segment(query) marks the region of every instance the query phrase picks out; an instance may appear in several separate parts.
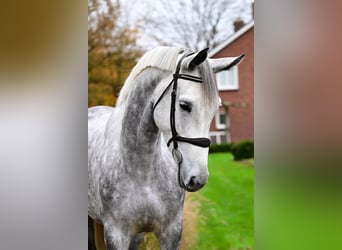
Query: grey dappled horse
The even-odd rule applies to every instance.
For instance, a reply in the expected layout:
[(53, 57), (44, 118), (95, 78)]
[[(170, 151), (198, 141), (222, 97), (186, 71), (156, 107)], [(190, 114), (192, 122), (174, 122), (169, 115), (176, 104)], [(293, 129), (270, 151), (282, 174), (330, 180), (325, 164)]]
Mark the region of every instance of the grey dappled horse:
[(182, 230), (182, 211), (185, 191), (194, 192), (203, 187), (208, 179), (207, 161), (209, 141), (208, 136), (210, 123), (219, 106), (220, 102), (213, 72), (227, 69), (237, 64), (243, 56), (235, 58), (207, 59), (207, 49), (194, 53), (171, 47), (158, 47), (145, 54), (136, 65), (125, 82), (118, 99), (116, 107), (97, 106), (88, 110), (88, 209), (90, 217), (103, 225), (107, 249), (123, 249), (134, 248), (141, 232), (154, 232), (159, 241), (161, 249), (178, 249)]

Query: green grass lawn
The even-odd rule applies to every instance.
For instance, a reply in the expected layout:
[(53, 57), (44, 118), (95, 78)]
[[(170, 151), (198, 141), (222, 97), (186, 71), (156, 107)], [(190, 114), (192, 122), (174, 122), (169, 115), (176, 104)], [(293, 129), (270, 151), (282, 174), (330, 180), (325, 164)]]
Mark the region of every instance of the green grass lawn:
[(228, 153), (215, 153), (209, 155), (209, 168), (210, 174), (208, 183), (200, 192), (199, 198), (201, 201), (200, 214), (197, 227), (198, 234), (198, 240), (195, 245), (194, 250), (199, 250), (220, 249), (224, 250), (253, 249), (254, 235), (253, 205), (254, 201), (254, 170), (253, 161), (234, 162), (232, 154)]

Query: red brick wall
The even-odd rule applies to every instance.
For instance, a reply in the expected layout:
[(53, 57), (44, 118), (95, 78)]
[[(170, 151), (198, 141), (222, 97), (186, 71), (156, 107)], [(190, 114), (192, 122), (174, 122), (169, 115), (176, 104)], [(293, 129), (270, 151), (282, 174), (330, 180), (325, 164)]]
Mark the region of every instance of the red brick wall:
[[(247, 107), (240, 108), (230, 107), (229, 110), (230, 127), (231, 141), (234, 142), (246, 139), (254, 139), (254, 26), (245, 33), (226, 47), (211, 57), (216, 58), (232, 56), (238, 56), (241, 54), (245, 54), (245, 59), (238, 65), (239, 81), (239, 90), (235, 91), (220, 91), (220, 96), (222, 101), (237, 102), (243, 102), (247, 104)], [(211, 125), (211, 131), (216, 131), (214, 120)]]

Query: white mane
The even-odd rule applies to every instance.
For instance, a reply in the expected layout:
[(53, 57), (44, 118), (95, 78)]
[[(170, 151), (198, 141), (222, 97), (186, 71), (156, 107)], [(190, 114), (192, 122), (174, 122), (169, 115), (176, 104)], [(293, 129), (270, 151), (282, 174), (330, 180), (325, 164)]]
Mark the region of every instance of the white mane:
[(117, 106), (120, 105), (126, 101), (130, 92), (133, 87), (135, 78), (144, 70), (148, 67), (156, 67), (160, 69), (165, 70), (174, 71), (176, 66), (177, 57), (182, 49), (174, 47), (158, 47), (146, 53), (138, 62), (132, 70), (125, 82), (123, 87), (120, 92), (120, 94), (117, 100)]

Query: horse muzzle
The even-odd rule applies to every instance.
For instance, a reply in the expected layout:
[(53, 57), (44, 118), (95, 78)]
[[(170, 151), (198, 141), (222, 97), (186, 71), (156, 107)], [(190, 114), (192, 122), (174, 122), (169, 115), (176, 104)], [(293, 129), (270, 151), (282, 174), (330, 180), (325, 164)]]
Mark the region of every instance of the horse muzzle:
[(204, 179), (196, 176), (192, 176), (187, 180), (185, 181), (182, 177), (181, 170), (182, 172), (182, 164), (180, 163), (177, 165), (179, 166), (178, 173), (178, 180), (180, 187), (189, 192), (195, 192), (203, 188), (207, 181), (207, 177), (204, 181), (200, 179)]

